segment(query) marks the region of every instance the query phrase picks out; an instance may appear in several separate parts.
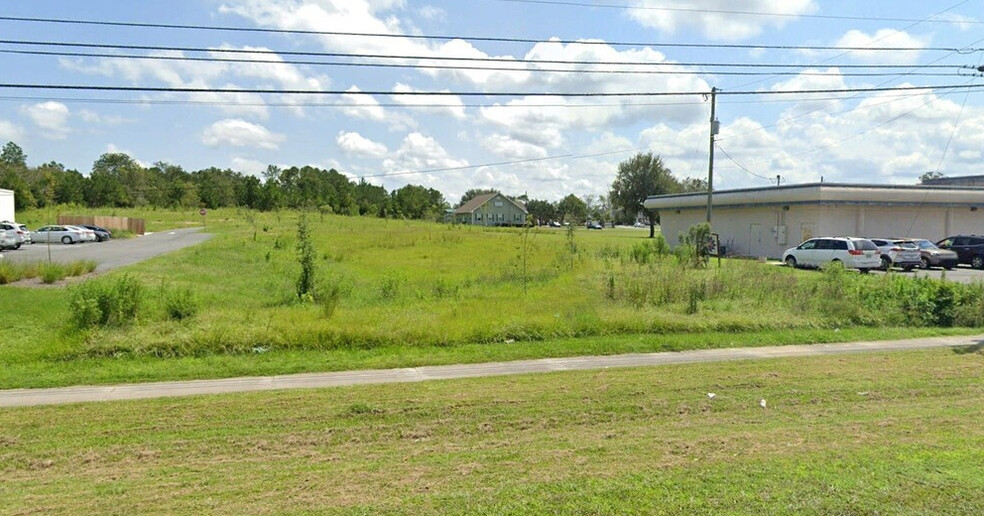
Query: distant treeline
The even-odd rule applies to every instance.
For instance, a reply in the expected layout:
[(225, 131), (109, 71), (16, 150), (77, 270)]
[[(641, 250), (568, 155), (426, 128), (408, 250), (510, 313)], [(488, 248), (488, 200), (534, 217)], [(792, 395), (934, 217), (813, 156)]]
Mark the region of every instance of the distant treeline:
[(105, 153), (96, 160), (88, 177), (55, 161), (35, 167), (27, 166), (25, 153), (16, 143), (8, 142), (0, 153), (0, 188), (15, 191), (15, 209), (20, 210), (56, 204), (77, 204), (92, 207), (130, 207), (153, 206), (165, 208), (188, 207), (246, 207), (266, 211), (284, 208), (308, 208), (339, 214), (421, 219), (439, 219), (450, 206), (440, 191), (411, 184), (388, 193), (385, 188), (362, 181), (355, 182), (333, 169), (327, 170), (308, 166), (282, 169), (271, 165), (263, 174), (263, 179), (228, 169), (211, 168), (190, 172), (177, 165), (161, 161), (145, 168), (125, 153)]

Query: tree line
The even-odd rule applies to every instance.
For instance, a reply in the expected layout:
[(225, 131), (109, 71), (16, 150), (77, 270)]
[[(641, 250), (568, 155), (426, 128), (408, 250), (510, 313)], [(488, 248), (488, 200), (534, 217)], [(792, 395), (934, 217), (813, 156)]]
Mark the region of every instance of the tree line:
[[(15, 142), (7, 142), (0, 152), (0, 188), (15, 191), (15, 210), (22, 210), (60, 204), (72, 204), (93, 207), (126, 207), (195, 208), (244, 207), (265, 211), (287, 208), (317, 209), (323, 213), (394, 218), (441, 220), (451, 206), (442, 193), (434, 189), (410, 184), (389, 192), (384, 187), (352, 179), (333, 169), (326, 170), (311, 166), (282, 168), (270, 165), (259, 177), (214, 167), (190, 172), (175, 164), (160, 161), (146, 168), (125, 153), (105, 153), (95, 161), (88, 176), (54, 161), (37, 166), (28, 166), (26, 153)], [(620, 163), (609, 194), (579, 197), (571, 194), (556, 202), (530, 198), (525, 194), (509, 197), (524, 203), (534, 224), (554, 221), (579, 223), (588, 220), (634, 223), (643, 214), (653, 225), (658, 222), (658, 214), (643, 212), (641, 203), (649, 195), (706, 190), (706, 182), (691, 179), (679, 181), (663, 164), (659, 157), (647, 152)], [(470, 189), (463, 195), (456, 207), (479, 195), (499, 192), (494, 189)]]

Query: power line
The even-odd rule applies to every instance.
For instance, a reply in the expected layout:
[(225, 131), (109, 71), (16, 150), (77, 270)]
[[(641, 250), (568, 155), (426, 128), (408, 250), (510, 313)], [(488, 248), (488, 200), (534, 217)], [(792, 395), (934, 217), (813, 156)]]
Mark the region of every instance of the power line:
[(29, 17), (0, 16), (0, 21), (123, 27), (239, 32), (357, 37), (412, 39), (423, 40), (454, 40), (511, 43), (545, 43), (587, 45), (650, 47), (659, 48), (705, 48), (730, 49), (795, 50), (818, 50), (889, 51), (893, 52), (908, 51), (929, 52), (933, 51), (948, 52), (975, 53), (984, 50), (979, 48), (935, 47), (856, 47), (809, 45), (765, 45), (743, 44), (678, 43), (605, 41), (590, 39), (517, 38), (452, 35), (420, 35), (387, 33), (285, 29), (207, 25), (173, 24), (138, 22), (130, 22)]
[[(583, 7), (648, 11), (674, 12), (706, 14), (721, 14), (745, 16), (827, 19), (832, 20), (867, 21), (906, 22), (915, 22), (913, 21), (954, 24), (959, 22), (952, 20), (920, 20), (903, 18), (881, 17), (871, 17), (836, 15), (775, 13), (756, 11), (723, 10), (713, 9), (681, 8), (598, 3), (591, 3), (571, 1), (551, 0), (497, 0), (502, 2)], [(976, 20), (960, 20), (959, 23), (979, 24), (984, 22)]]
[[(512, 104), (492, 103), (447, 103), (443, 104), (427, 103), (386, 102), (367, 103), (347, 102), (261, 102), (182, 99), (160, 99), (144, 98), (132, 99), (88, 97), (20, 96), (0, 96), (0, 101), (55, 101), (73, 103), (111, 104), (182, 105), (239, 106), (250, 107), (328, 107), (337, 108), (372, 107), (443, 108), (563, 108), (643, 107), (705, 105), (705, 101), (681, 101), (606, 103), (602, 102), (553, 104), (535, 103)], [(728, 105), (749, 104), (785, 103), (802, 101), (845, 100), (844, 96), (830, 96), (824, 97), (811, 96), (802, 98), (786, 98), (743, 100), (730, 101)], [(890, 98), (897, 99), (908, 98), (922, 93), (904, 93), (895, 95), (884, 95)], [(731, 137), (738, 136), (748, 133), (740, 133)], [(763, 127), (769, 127), (776, 124), (771, 124)]]
[[(75, 57), (197, 62), (293, 65), (388, 68), (436, 69), (468, 71), (501, 71), (531, 73), (573, 73), (604, 74), (667, 75), (692, 75), (700, 72), (693, 70), (639, 70), (530, 68), (495, 67), (490, 66), (440, 65), (418, 64), (337, 62), (232, 58), (122, 54), (0, 49), (0, 53), (6, 54)], [(826, 72), (794, 71), (754, 72), (734, 71), (713, 71), (708, 73), (721, 76), (827, 76)], [(897, 72), (843, 72), (840, 76), (851, 77), (866, 77), (897, 76)], [(908, 75), (934, 77), (965, 77), (969, 75), (952, 72), (919, 72)], [(592, 66), (596, 63), (584, 63)], [(958, 68), (968, 68), (966, 65)]]
[[(355, 91), (341, 90), (313, 90), (250, 88), (162, 87), (48, 84), (0, 83), (0, 89), (16, 89), (92, 91), (161, 92), (176, 93), (207, 93), (301, 95), (351, 95), (356, 94), (373, 95), (408, 96), (525, 97), (652, 97), (706, 95), (707, 91), (617, 92), (487, 92), (465, 91), (409, 91), (359, 90)], [(975, 89), (984, 88), (984, 84), (945, 85), (843, 88), (837, 89), (808, 89), (757, 91), (753, 90), (737, 91), (719, 91), (718, 95), (733, 95), (737, 96), (756, 95), (780, 95), (871, 92), (892, 91)]]
[[(338, 58), (437, 61), (472, 62), (484, 62), (521, 64), (611, 65), (641, 67), (689, 67), (768, 68), (791, 69), (817, 67), (816, 63), (792, 63), (788, 64), (772, 63), (680, 62), (663, 61), (657, 62), (645, 62), (635, 61), (536, 59), (504, 57), (489, 57), (381, 54), (336, 52), (296, 51), (253, 48), (241, 48), (141, 45), (25, 40), (0, 40), (0, 44), (16, 46), (28, 46), (86, 48), (122, 50), (140, 50), (151, 51), (273, 56), (325, 57)], [(830, 63), (823, 66), (850, 69), (856, 68), (871, 69), (912, 69), (978, 69), (976, 65), (900, 64), (870, 64)], [(244, 62), (255, 62), (279, 64), (304, 64), (308, 62), (291, 62), (279, 59), (270, 61), (249, 60)], [(116, 54), (98, 54), (94, 57), (129, 57)], [(35, 51), (45, 55), (63, 55), (48, 51)], [(3, 50), (9, 53), (18, 53), (12, 50)], [(314, 63), (325, 63), (323, 60)]]

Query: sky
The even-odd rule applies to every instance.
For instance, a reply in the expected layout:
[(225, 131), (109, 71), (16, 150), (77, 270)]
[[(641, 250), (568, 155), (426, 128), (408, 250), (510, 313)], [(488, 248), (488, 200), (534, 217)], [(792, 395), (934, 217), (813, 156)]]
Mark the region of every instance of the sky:
[[(913, 184), (928, 170), (951, 176), (979, 174), (984, 137), (984, 78), (975, 70), (984, 63), (984, 1), (658, 0), (171, 0), (167, 2), (33, 0), (0, 3), (0, 84), (0, 142), (14, 141), (26, 151), (30, 165), (56, 161), (87, 175), (96, 159), (105, 152), (126, 152), (145, 166), (164, 160), (191, 171), (212, 166), (260, 176), (268, 165), (330, 168), (393, 190), (410, 183), (435, 188), (453, 203), (469, 188), (492, 188), (514, 195), (556, 201), (567, 195), (606, 195), (621, 162), (640, 152), (654, 152), (677, 177), (708, 177), (710, 90), (717, 87), (714, 189), (757, 187), (814, 182)], [(43, 85), (260, 90), (272, 92), (44, 90)], [(211, 27), (207, 29), (23, 21), (9, 17)], [(935, 88), (886, 91), (836, 91), (915, 86)], [(50, 44), (97, 44), (98, 48)]]

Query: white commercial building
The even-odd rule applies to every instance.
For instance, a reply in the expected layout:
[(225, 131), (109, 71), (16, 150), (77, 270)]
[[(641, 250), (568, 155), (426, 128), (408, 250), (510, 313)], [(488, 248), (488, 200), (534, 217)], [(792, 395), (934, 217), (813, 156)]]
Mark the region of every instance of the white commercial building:
[[(937, 241), (954, 234), (984, 234), (984, 188), (971, 187), (879, 185), (816, 183), (788, 186), (717, 191), (713, 192), (712, 231), (718, 235), (727, 255), (780, 258), (784, 250), (812, 237), (826, 236), (897, 237), (924, 238)], [(673, 247), (679, 243), (679, 235), (692, 225), (706, 221), (707, 193), (698, 193), (652, 196), (644, 202), (645, 208), (659, 210), (662, 233)]]
[(13, 221), (15, 220), (15, 211), (14, 192), (9, 190), (0, 189), (0, 220)]

